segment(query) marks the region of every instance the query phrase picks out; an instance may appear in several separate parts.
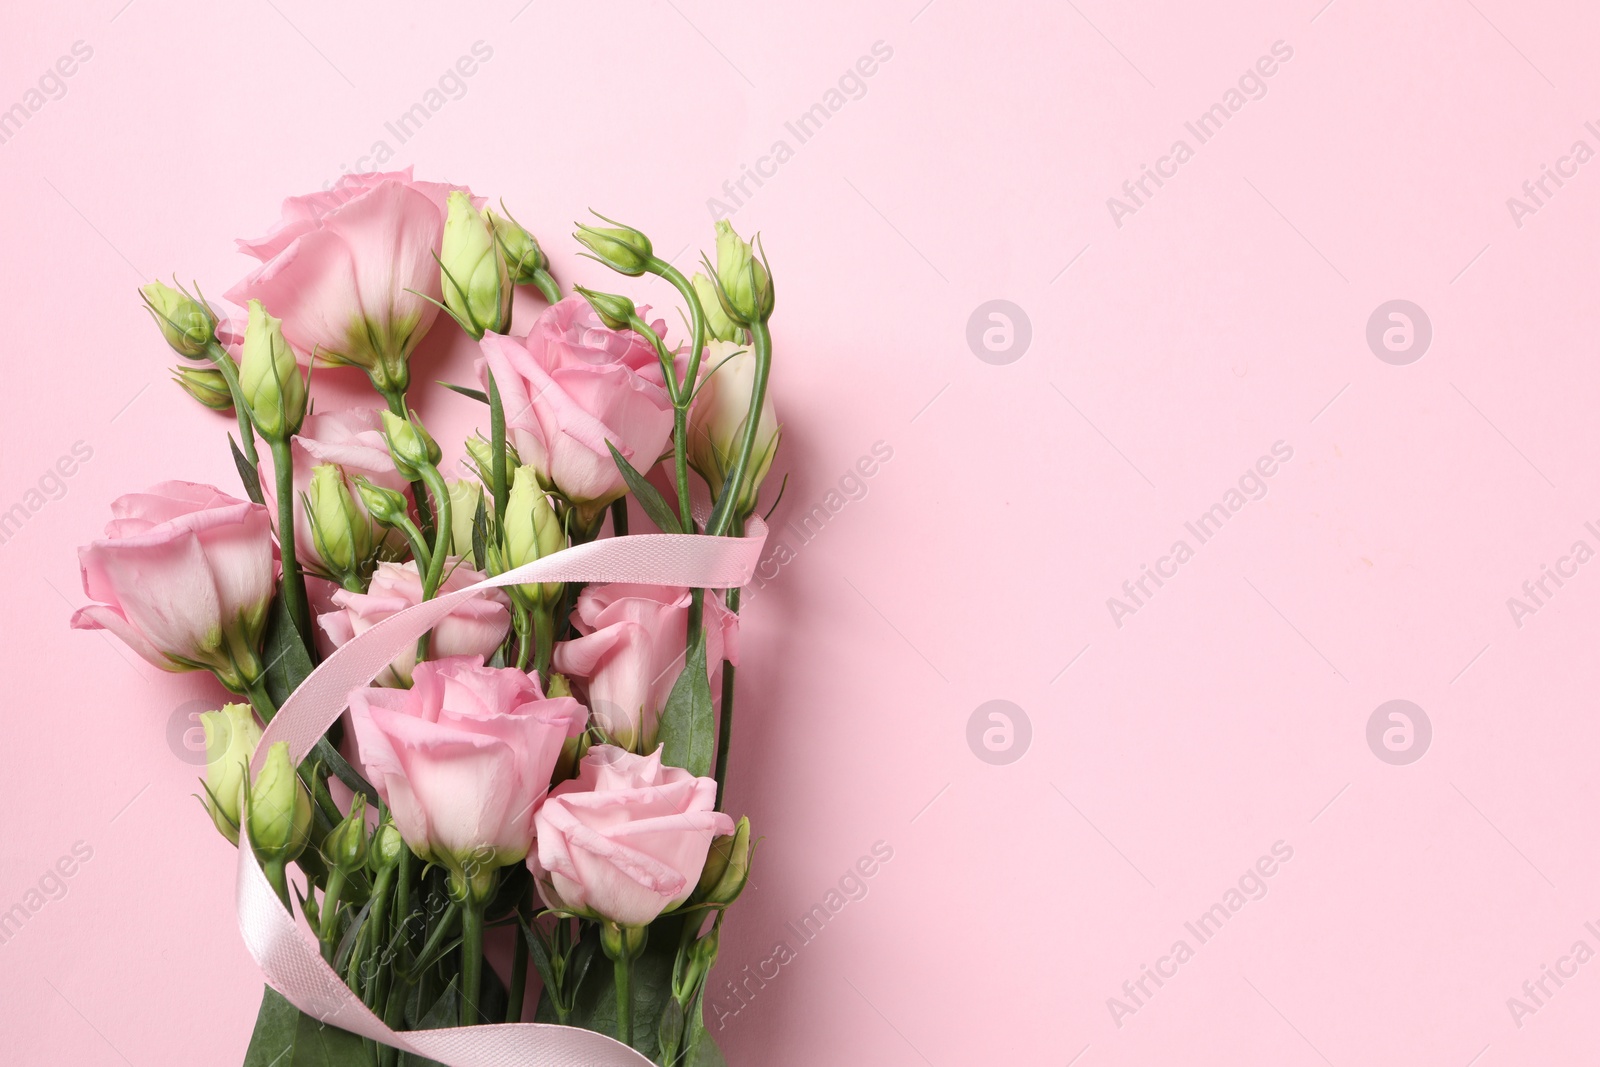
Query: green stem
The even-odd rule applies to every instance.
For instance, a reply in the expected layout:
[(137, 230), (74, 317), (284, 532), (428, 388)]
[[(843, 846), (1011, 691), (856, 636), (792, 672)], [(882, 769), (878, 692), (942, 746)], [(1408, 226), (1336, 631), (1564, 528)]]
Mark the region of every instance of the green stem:
[(296, 553), (296, 535), (294, 517), (294, 492), (292, 459), (289, 439), (285, 438), (270, 441), (275, 477), (278, 514), (278, 531), (282, 571), (281, 587), (287, 609), (303, 642), (310, 648), (311, 623), (305, 586)]
[(511, 597), (511, 607), (513, 618), (513, 627), (517, 640), (517, 648), (515, 662), (516, 669), (526, 672), (529, 659), (532, 652), (533, 635), (532, 631), (533, 627), (528, 609), (522, 602), (519, 594)]
[(751, 398), (739, 451), (728, 481), (722, 488), (706, 532), (715, 536), (725, 535), (736, 519), (737, 505), (758, 433), (771, 362), (771, 334), (765, 322), (755, 322), (750, 326), (757, 362)]
[(232, 394), (241, 440), (241, 451), (253, 466), (260, 467), (254, 433), (247, 406), (243, 403), (237, 368), (232, 359), (219, 343), (213, 342), (208, 346), (207, 353), (210, 360), (224, 377)]
[(285, 862), (280, 860), (268, 860), (263, 865), (263, 869), (269, 882), (286, 909), (292, 910), (287, 879)]
[(611, 507), (612, 527), (613, 536), (627, 536), (629, 527), (627, 503), (627, 498), (625, 494), (612, 503)]
[[(452, 528), (452, 504), (449, 492), (437, 467), (431, 465), (421, 468), (422, 480), (433, 495), (437, 510), (437, 517), (433, 547), (425, 572), (423, 584), (423, 600), (429, 600), (435, 597), (442, 579), (444, 563), (447, 557)], [(416, 658), (418, 663), (426, 660), (431, 632), (418, 639)]]
[[(717, 782), (716, 809), (722, 811), (731, 745), (731, 733), (735, 696), (735, 666), (730, 662), (724, 659), (721, 686), (721, 707), (715, 769), (715, 777)], [(740, 602), (740, 589), (734, 588), (727, 591), (726, 600), (728, 610), (737, 615)]]
[(464, 1026), (480, 1022), (479, 1005), (483, 960), (484, 904), (479, 902), (467, 902), (462, 913), (462, 939), (460, 1024)]
[(559, 302), (562, 296), (559, 286), (548, 272), (540, 270), (533, 275), (531, 284), (537, 287), (548, 302), (552, 304)]
[(324, 959), (331, 963), (335, 947), (333, 939), (337, 929), (338, 907), (346, 879), (345, 873), (339, 867), (333, 867), (329, 873), (319, 916), (319, 926), (318, 933)]
[(506, 427), (502, 400), (492, 373), (485, 367), (485, 378), (490, 409), (491, 487), (496, 529), (500, 529), (504, 521), (508, 498), (507, 473)]
[(616, 989), (617, 1009), (618, 1040), (631, 1048), (633, 1039), (631, 980), (631, 959), (625, 951), (613, 960), (614, 985)]
[(705, 343), (706, 321), (704, 311), (691, 282), (679, 271), (669, 263), (653, 256), (646, 266), (646, 270), (668, 281), (678, 292), (690, 309), (691, 327), (691, 339), (690, 360), (687, 368), (686, 377), (691, 393), (695, 382)]
[(534, 654), (534, 665), (540, 676), (542, 686), (548, 685), (557, 623), (555, 615), (547, 608), (542, 607), (532, 612), (532, 619), (535, 643)]
[(397, 518), (396, 528), (400, 529), (413, 553), (419, 567), (425, 573), (429, 566), (432, 554), (428, 546), (426, 539), (417, 525), (410, 520), (409, 516), (402, 515)]
[(529, 964), (529, 948), (526, 933), (519, 923), (513, 932), (514, 942), (507, 1010), (505, 1021), (509, 1023), (520, 1023), (522, 1014), (526, 992)]
[(452, 523), (452, 504), (448, 489), (437, 467), (430, 465), (421, 469), (422, 479), (433, 496), (437, 511), (437, 520), (432, 552), (424, 583), (423, 599), (432, 599), (437, 593), (443, 574), (443, 567), (448, 552)]
[[(461, 905), (455, 901), (450, 901), (436, 926), (430, 933), (416, 957), (418, 963), (427, 964), (431, 963), (429, 957), (435, 954), (454, 927), (457, 916), (461, 911)], [(411, 975), (410, 980), (415, 981), (423, 968), (417, 968), (418, 972)]]

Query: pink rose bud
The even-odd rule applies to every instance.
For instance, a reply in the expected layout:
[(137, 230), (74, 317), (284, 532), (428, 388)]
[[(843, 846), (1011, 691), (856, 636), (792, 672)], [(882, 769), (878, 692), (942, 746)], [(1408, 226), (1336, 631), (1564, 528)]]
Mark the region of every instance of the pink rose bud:
[[(596, 720), (616, 744), (626, 749), (653, 749), (658, 719), (683, 664), (691, 597), (689, 590), (678, 587), (616, 583), (587, 585), (579, 596), (572, 620), (582, 636), (556, 645), (553, 662), (558, 672), (584, 679), (588, 705)], [(715, 681), (724, 658), (737, 664), (738, 616), (728, 610), (713, 592), (704, 596), (703, 622), (707, 637), (708, 675)]]
[(585, 709), (571, 697), (545, 698), (535, 677), (513, 669), (485, 668), (481, 656), (447, 658), (417, 666), (410, 690), (363, 688), (350, 693), (350, 708), (360, 759), (367, 775), (385, 801), (404, 840), (418, 856), (449, 868), (456, 879), (471, 878), (525, 858), (533, 840), (535, 810), (543, 800), (557, 759), (567, 738), (581, 733), (586, 721)]
[(697, 778), (684, 769), (662, 765), (659, 750), (648, 756), (635, 756), (614, 746), (593, 746), (581, 763), (578, 777), (555, 788), (536, 815), (537, 854), (528, 859), (542, 898), (550, 909), (607, 920), (624, 927), (642, 926), (686, 900), (699, 881), (713, 838), (734, 833), (734, 820), (715, 809), (716, 782), (710, 778)]
[(156, 667), (171, 671), (210, 669), (230, 688), (241, 691), (261, 675), (260, 647), (276, 575), (270, 521), (266, 507), (231, 497), (209, 485), (172, 481), (114, 500), (106, 537), (78, 549), (84, 590), (95, 603), (76, 611), (71, 623), (77, 629), (108, 629)]
[[(383, 620), (422, 601), (423, 583), (415, 561), (378, 563), (366, 594), (342, 589), (332, 592), (331, 601), (336, 609), (319, 615), (317, 622), (330, 647), (339, 647)], [(497, 590), (461, 604), (434, 627), (428, 650), (436, 658), (467, 656), (491, 657), (504, 639), (511, 625), (507, 597)], [(416, 660), (414, 648), (405, 650), (379, 677), (379, 684), (404, 687), (411, 684)], [(438, 591), (440, 596), (480, 582), (485, 576), (452, 559), (445, 564), (446, 577)]]
[(486, 384), (491, 371), (502, 400), (509, 437), (522, 464), (531, 466), (545, 485), (552, 485), (577, 506), (579, 520), (586, 525), (596, 522), (604, 508), (625, 493), (625, 484), (607, 448), (608, 441), (641, 472), (654, 466), (666, 448), (672, 432), (673, 414), (663, 383), (657, 354), (651, 344), (631, 331), (611, 331), (580, 296), (570, 296), (543, 310), (525, 340), (488, 333), (480, 343), (485, 358), (479, 363), (479, 377)]

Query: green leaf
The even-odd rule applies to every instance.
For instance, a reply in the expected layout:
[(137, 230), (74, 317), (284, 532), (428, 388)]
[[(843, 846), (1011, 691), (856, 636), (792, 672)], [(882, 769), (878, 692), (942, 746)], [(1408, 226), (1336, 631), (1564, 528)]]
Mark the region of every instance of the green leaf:
[(440, 381), (438, 384), (459, 394), (486, 404), (490, 401), (485, 392), (464, 386)]
[(233, 458), (246, 492), (252, 502), (262, 506), (264, 502), (258, 470), (242, 452), (237, 442), (230, 433), (229, 440)]
[(663, 762), (686, 769), (698, 777), (708, 776), (712, 766), (715, 726), (711, 692), (707, 672), (705, 635), (703, 629), (686, 656), (684, 668), (673, 685), (660, 719), (658, 739), (664, 746)]
[[(449, 985), (420, 1020), (414, 1028), (420, 1030), (444, 1028), (457, 1025), (459, 1007), (458, 1002), (459, 998), (456, 979), (452, 978)], [(445, 1067), (436, 1061), (409, 1053), (401, 1053), (400, 1062), (404, 1067)]]
[(608, 440), (606, 444), (630, 491), (650, 518), (661, 531), (669, 533), (683, 533), (683, 527), (663, 497)]
[(287, 609), (284, 599), (281, 595), (274, 600), (266, 629), (263, 652), (266, 663), (264, 683), (275, 705), (281, 706), (293, 691), (313, 670), (314, 664)]
[[(634, 1004), (634, 1048), (653, 1061), (659, 1053), (655, 1021), (662, 1017), (667, 1000), (672, 999), (672, 975), (683, 918), (668, 915), (651, 924), (645, 953), (633, 962), (632, 981)], [(577, 951), (599, 957), (593, 966), (586, 966), (571, 1015), (565, 1022), (611, 1036), (616, 1036), (616, 997), (613, 982), (613, 966), (599, 952), (598, 925), (586, 923), (583, 939)], [(556, 1022), (557, 1018), (547, 996), (540, 996), (536, 1022)]]
[(472, 551), (475, 567), (481, 573), (487, 573), (487, 544), (488, 536), (486, 503), (484, 495), (480, 493), (472, 525)]
[(265, 989), (255, 1028), (242, 1067), (366, 1067), (368, 1059), (362, 1040), (358, 1036), (301, 1013), (271, 987)]

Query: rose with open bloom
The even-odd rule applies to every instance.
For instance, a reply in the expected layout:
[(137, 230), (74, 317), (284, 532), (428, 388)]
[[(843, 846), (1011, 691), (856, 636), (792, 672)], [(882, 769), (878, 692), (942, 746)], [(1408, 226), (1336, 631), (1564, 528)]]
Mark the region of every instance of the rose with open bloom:
[(664, 389), (658, 358), (652, 346), (636, 333), (606, 329), (590, 306), (580, 296), (569, 296), (542, 311), (525, 340), (487, 333), (480, 343), (484, 356), (477, 366), (486, 390), (490, 372), (500, 394), (510, 437), (523, 464), (532, 466), (546, 485), (552, 485), (576, 505), (583, 521), (594, 521), (602, 509), (625, 493), (625, 485), (607, 447), (608, 441), (641, 472), (654, 466), (668, 444), (673, 426), (672, 406)]
[(417, 666), (410, 690), (363, 688), (350, 693), (350, 709), (360, 760), (368, 776), (393, 813), (396, 826), (414, 853), (452, 869), (499, 867), (526, 857), (533, 837), (534, 812), (544, 797), (564, 742), (582, 733), (586, 712), (573, 697), (545, 698), (536, 677), (514, 669), (487, 668), (479, 656), (435, 660)]
[[(572, 620), (581, 636), (555, 646), (554, 668), (566, 675), (583, 679), (590, 710), (612, 740), (625, 749), (653, 746), (658, 717), (683, 666), (691, 595), (687, 588), (610, 582), (585, 586), (577, 601)], [(704, 595), (703, 622), (706, 634), (708, 675), (715, 679), (724, 658), (737, 665), (738, 615), (728, 610), (714, 592)]]
[[(342, 589), (332, 592), (331, 600), (338, 610), (322, 613), (316, 620), (330, 648), (341, 646), (384, 619), (422, 602), (423, 584), (416, 561), (378, 563), (366, 594)], [(467, 656), (491, 657), (507, 634), (510, 622), (507, 597), (496, 589), (458, 605), (432, 629), (428, 653), (435, 658)], [(382, 685), (401, 686), (411, 684), (416, 660), (414, 648), (408, 648), (395, 658), (378, 679)], [(446, 575), (438, 592), (440, 596), (483, 581), (485, 576), (451, 559), (445, 563)]]
[(537, 852), (528, 859), (543, 901), (552, 909), (610, 920), (624, 926), (643, 926), (689, 897), (700, 878), (712, 840), (735, 830), (730, 816), (714, 810), (717, 782), (662, 763), (660, 751), (641, 757), (604, 744), (591, 748), (581, 763), (578, 777), (555, 788), (535, 816)]
[(83, 587), (94, 603), (75, 612), (71, 623), (77, 629), (108, 629), (156, 667), (171, 671), (210, 669), (236, 691), (260, 675), (259, 651), (276, 574), (270, 521), (266, 507), (231, 497), (209, 485), (172, 481), (115, 500), (105, 537), (79, 549)]
[[(373, 409), (355, 409), (306, 416), (299, 433), (290, 439), (295, 498), (297, 502), (310, 491), (313, 467), (324, 464), (338, 465), (359, 512), (371, 526), (373, 544), (382, 543), (386, 536), (400, 537), (396, 532), (385, 530), (369, 517), (352, 480), (359, 475), (379, 486), (409, 495), (409, 483), (396, 470), (383, 433), (379, 412)], [(301, 563), (316, 570), (322, 570), (307, 509), (295, 507), (295, 551)], [(276, 516), (275, 483), (268, 469), (259, 472), (263, 496), (271, 514)]]
[(403, 390), (409, 380), (407, 359), (433, 322), (438, 308), (426, 298), (441, 299), (439, 253), (450, 185), (413, 181), (409, 167), (406, 171), (346, 176), (334, 190), (286, 199), (279, 224), (263, 238), (238, 241), (239, 248), (264, 262), (225, 296), (242, 307), (253, 297), (282, 322), (283, 333), (303, 365), (312, 361), (363, 367), (383, 392)]

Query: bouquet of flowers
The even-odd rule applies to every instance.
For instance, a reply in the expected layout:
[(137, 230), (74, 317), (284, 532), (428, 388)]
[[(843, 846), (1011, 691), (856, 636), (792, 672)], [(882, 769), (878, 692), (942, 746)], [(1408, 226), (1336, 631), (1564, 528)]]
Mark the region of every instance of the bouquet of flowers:
[[(724, 916), (749, 877), (751, 825), (723, 811), (738, 656), (739, 588), (760, 551), (759, 494), (781, 435), (767, 390), (774, 288), (766, 259), (721, 221), (714, 256), (692, 280), (657, 255), (643, 232), (604, 219), (575, 232), (588, 257), (623, 275), (665, 280), (683, 306), (683, 340), (626, 296), (580, 288), (564, 297), (539, 242), (517, 222), (463, 188), (413, 180), (409, 171), (349, 177), (332, 191), (288, 199), (272, 232), (238, 245), (262, 263), (213, 306), (201, 294), (152, 282), (141, 291), (166, 341), (183, 359), (173, 379), (203, 406), (237, 417), (231, 444), (245, 499), (211, 486), (171, 480), (115, 500), (105, 536), (79, 549), (86, 596), (73, 626), (107, 630), (163, 671), (208, 671), (239, 700), (202, 715), (207, 761), (201, 800), (218, 831), (239, 849), (241, 926), (269, 981), (245, 1062), (276, 1067), (547, 1062), (562, 1048), (595, 1063), (721, 1064), (700, 1011)], [(481, 346), (474, 385), (449, 385), (483, 420), (452, 465), (409, 403), (412, 353), (442, 313)], [(360, 367), (382, 400), (366, 410), (313, 410), (314, 370)], [(547, 306), (519, 333), (511, 321), (515, 287), (533, 286)], [(508, 967), (485, 966), (485, 934), (510, 946)], [(627, 535), (639, 512), (661, 533)], [(520, 1023), (536, 986), (538, 1026)]]

